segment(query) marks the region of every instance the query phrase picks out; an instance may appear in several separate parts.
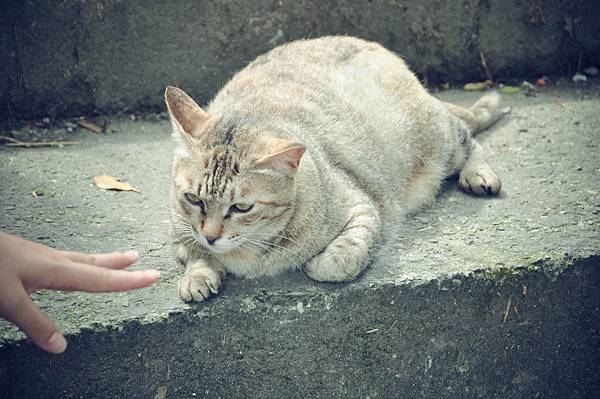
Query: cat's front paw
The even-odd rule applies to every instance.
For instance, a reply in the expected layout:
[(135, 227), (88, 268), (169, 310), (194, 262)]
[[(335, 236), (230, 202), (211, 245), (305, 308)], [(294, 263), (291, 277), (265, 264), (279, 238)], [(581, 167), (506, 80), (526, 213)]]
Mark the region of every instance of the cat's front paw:
[(222, 282), (221, 275), (216, 271), (209, 268), (197, 268), (199, 269), (188, 270), (179, 280), (177, 285), (179, 295), (185, 302), (200, 302), (206, 300), (211, 296), (217, 294)]
[(303, 267), (303, 270), (306, 275), (313, 280), (321, 282), (328, 282), (335, 281), (331, 278), (336, 277), (330, 271), (332, 267), (322, 267), (321, 265), (322, 263), (321, 256), (317, 256), (314, 258)]
[(461, 171), (459, 179), (459, 185), (463, 190), (477, 195), (496, 194), (501, 190), (501, 184), (500, 180), (492, 170), (487, 165), (480, 167), (474, 167)]
[(321, 282), (341, 282), (354, 280), (363, 268), (352, 260), (349, 259), (345, 256), (339, 256), (342, 254), (334, 254), (327, 250), (313, 259), (305, 265), (303, 269), (306, 275), (313, 280)]

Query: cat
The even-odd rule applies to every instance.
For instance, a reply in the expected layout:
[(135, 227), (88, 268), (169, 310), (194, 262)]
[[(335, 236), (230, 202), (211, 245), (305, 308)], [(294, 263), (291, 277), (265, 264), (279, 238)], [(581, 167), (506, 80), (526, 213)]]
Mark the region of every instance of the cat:
[(480, 145), (471, 137), (501, 117), (498, 93), (486, 94), (468, 109), (440, 101), (428, 93), (401, 58), (378, 44), (357, 38), (337, 36), (295, 41), (278, 47), (259, 57), (238, 73), (226, 84), (204, 110), (182, 90), (171, 86), (166, 89), (165, 98), (178, 146), (173, 160), (170, 202), (174, 241), (178, 258), (187, 268), (178, 282), (178, 293), (184, 301), (202, 301), (217, 293), (227, 273), (248, 278), (275, 274), (286, 269), (301, 268), (310, 279), (323, 282), (340, 282), (355, 279), (367, 266), (375, 249), (385, 242), (383, 227), (400, 213), (406, 214), (431, 201), (447, 176), (459, 173), (458, 185), (464, 190), (477, 195), (496, 194), (501, 188), (500, 180), (486, 161)]

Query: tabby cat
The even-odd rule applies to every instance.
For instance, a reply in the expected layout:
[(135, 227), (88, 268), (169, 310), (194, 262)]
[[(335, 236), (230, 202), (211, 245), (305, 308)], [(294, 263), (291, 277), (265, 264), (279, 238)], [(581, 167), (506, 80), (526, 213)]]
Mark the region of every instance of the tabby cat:
[(466, 191), (481, 195), (498, 193), (501, 183), (485, 159), (481, 148), (471, 136), (493, 123), (500, 115), (498, 94), (492, 93), (484, 96), (469, 109), (443, 102), (430, 95), (399, 57), (378, 44), (351, 37), (324, 37), (316, 39), (291, 42), (260, 56), (232, 78), (204, 110), (179, 88), (167, 87), (165, 97), (178, 144), (172, 168), (171, 210), (177, 257), (187, 268), (178, 283), (179, 294), (184, 301), (202, 301), (217, 293), (226, 273), (247, 277), (271, 275), (290, 268), (302, 268), (308, 277), (317, 281), (334, 282), (353, 280), (365, 269), (374, 250), (385, 243), (384, 227), (400, 214), (406, 214), (434, 198), (444, 178), (460, 172), (458, 185)]

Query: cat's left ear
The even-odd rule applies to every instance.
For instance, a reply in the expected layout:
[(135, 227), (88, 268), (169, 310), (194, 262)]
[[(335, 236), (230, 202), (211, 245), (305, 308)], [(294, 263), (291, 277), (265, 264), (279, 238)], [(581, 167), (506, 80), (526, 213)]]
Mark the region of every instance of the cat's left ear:
[(182, 138), (186, 139), (186, 136), (197, 138), (202, 126), (210, 119), (210, 115), (206, 112), (189, 96), (182, 90), (172, 86), (168, 86), (165, 91), (165, 101), (175, 130), (182, 134)]
[(301, 144), (287, 140), (274, 138), (269, 140), (266, 144), (267, 155), (266, 155), (254, 162), (254, 166), (261, 168), (267, 167), (284, 173), (292, 177), (294, 176), (299, 166), (300, 161), (305, 152), (305, 146)]

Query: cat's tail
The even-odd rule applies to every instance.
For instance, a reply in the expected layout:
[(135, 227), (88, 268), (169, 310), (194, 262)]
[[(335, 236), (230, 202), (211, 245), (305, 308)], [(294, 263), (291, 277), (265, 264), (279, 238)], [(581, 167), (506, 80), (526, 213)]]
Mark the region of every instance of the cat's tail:
[(446, 103), (447, 108), (451, 113), (465, 121), (469, 127), (472, 135), (474, 135), (491, 126), (503, 116), (511, 111), (510, 107), (502, 107), (501, 102), (501, 97), (497, 92), (493, 91), (484, 95), (469, 108), (465, 108), (452, 104)]
[(473, 114), (476, 121), (476, 126), (472, 133), (473, 135), (488, 128), (500, 119), (504, 115), (510, 113), (511, 107), (502, 107), (501, 97), (497, 92), (493, 91), (484, 95), (477, 101), (469, 109)]

